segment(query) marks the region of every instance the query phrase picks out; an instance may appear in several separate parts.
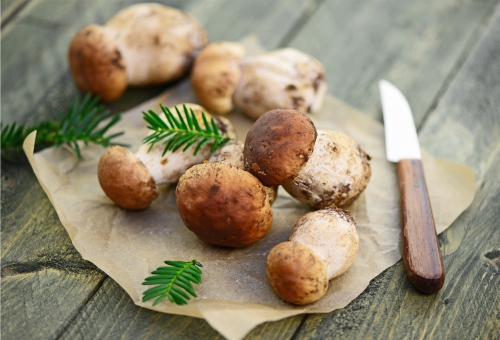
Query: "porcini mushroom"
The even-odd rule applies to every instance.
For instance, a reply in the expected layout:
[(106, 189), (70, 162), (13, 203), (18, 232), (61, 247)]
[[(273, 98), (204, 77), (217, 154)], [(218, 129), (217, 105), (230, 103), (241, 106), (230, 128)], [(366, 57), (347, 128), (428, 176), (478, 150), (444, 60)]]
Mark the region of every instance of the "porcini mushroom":
[(286, 48), (260, 55), (245, 58), (240, 61), (241, 73), (241, 79), (234, 93), (233, 100), (241, 108), (245, 114), (254, 119), (258, 118), (268, 111), (277, 108), (295, 109), (304, 113), (316, 112), (322, 106), (327, 90), (327, 86), (324, 69), (320, 62), (311, 56), (292, 48)]
[(216, 42), (206, 46), (199, 54), (195, 60), (191, 74), (191, 80), (194, 91), (201, 104), (214, 113), (221, 114), (225, 114), (229, 112), (233, 109), (233, 94), (240, 79), (241, 73), (239, 65), (239, 61), (245, 53), (244, 47), (240, 43), (226, 42)]
[(159, 193), (154, 180), (149, 171), (132, 152), (120, 146), (112, 146), (106, 150), (100, 159), (98, 166), (98, 179), (102, 189), (108, 197), (121, 207), (132, 210), (146, 209), (152, 201), (158, 197)]
[[(228, 162), (241, 168), (244, 169), (243, 152), (244, 147), (244, 143), (240, 141), (235, 141), (237, 142), (227, 144), (212, 154), (209, 159), (210, 162), (223, 161)], [(272, 205), (276, 199), (277, 195), (278, 187), (276, 186), (271, 187), (265, 186), (266, 191), (267, 195), (270, 205)]]
[(353, 264), (357, 256), (359, 249), (359, 237), (356, 228), (356, 224), (350, 213), (346, 210), (334, 207), (311, 212), (301, 217), (296, 223), (290, 235), (289, 240), (293, 242), (298, 242), (307, 246), (313, 250), (322, 258), (326, 265), (329, 280), (341, 275)]
[(140, 86), (164, 83), (178, 79), (186, 75), (190, 68), (193, 60), (201, 48), (206, 45), (207, 39), (205, 32), (192, 17), (176, 9), (153, 3), (145, 3), (131, 6), (119, 12), (103, 26), (90, 25), (81, 29), (75, 36), (69, 47), (69, 59), (72, 73), (78, 87), (85, 92), (90, 92), (101, 97), (105, 101), (114, 100), (121, 96), (127, 85)]
[(355, 261), (359, 248), (359, 237), (357, 233), (354, 220), (348, 211), (334, 207), (309, 213), (300, 218), (295, 225), (292, 231), (288, 242), (278, 244), (269, 253), (266, 264), (266, 270), (268, 281), (278, 296), (289, 302), (296, 304), (307, 304), (317, 301), (326, 293), (328, 286), (328, 281), (343, 274)]
[(275, 246), (268, 255), (266, 263), (266, 275), (271, 286), (278, 296), (287, 301), (295, 304), (302, 305), (308, 304), (317, 301), (326, 293), (328, 286), (327, 268), (322, 258), (310, 248), (298, 242), (284, 242)]
[(306, 164), (292, 181), (283, 184), (283, 188), (292, 196), (317, 208), (323, 208), (334, 205), (338, 207), (344, 207), (350, 204), (361, 194), (368, 184), (371, 174), (371, 170), (369, 162), (370, 158), (352, 138), (342, 132), (326, 130), (318, 130), (318, 135), (312, 154)]
[(181, 217), (187, 228), (203, 241), (211, 244), (230, 247), (244, 247), (256, 242), (266, 236), (272, 224), (273, 216), (271, 208), (267, 199), (265, 188), (253, 175), (236, 166), (226, 162), (208, 162), (191, 167), (182, 175), (176, 188), (177, 206)]
[(276, 186), (292, 181), (306, 163), (312, 153), (317, 134), (314, 124), (307, 116), (297, 111), (288, 109), (276, 109), (266, 113), (253, 124), (246, 137), (244, 149), (244, 163), (245, 169), (255, 175), (265, 186)]

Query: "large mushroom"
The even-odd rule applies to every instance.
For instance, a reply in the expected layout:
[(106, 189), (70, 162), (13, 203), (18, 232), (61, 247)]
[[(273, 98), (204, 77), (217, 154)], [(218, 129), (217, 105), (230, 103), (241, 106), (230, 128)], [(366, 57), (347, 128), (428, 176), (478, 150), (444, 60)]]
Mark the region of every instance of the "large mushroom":
[(90, 92), (98, 96), (105, 101), (111, 101), (120, 97), (128, 85), (139, 86), (158, 84), (172, 81), (181, 78), (187, 74), (196, 55), (207, 44), (207, 38), (205, 32), (192, 17), (176, 9), (153, 3), (145, 3), (131, 6), (119, 12), (103, 26), (92, 24), (81, 29), (75, 36), (70, 44), (69, 51), (69, 58), (72, 74), (76, 84), (83, 92)]
[(331, 206), (344, 207), (352, 203), (365, 189), (371, 176), (370, 157), (352, 138), (342, 132), (326, 130), (318, 130), (318, 135), (312, 154), (306, 164), (292, 181), (283, 184), (283, 188), (294, 198), (320, 209)]
[(277, 108), (295, 109), (304, 113), (316, 112), (321, 107), (327, 92), (327, 85), (324, 68), (320, 62), (311, 56), (292, 48), (286, 48), (259, 55), (242, 59), (240, 63), (241, 71), (241, 79), (233, 95), (234, 102), (251, 118), (256, 119), (268, 111)]
[(216, 245), (239, 248), (247, 246), (258, 241), (267, 235), (272, 223), (273, 215), (264, 187), (257, 178), (241, 168), (226, 162), (207, 162), (192, 167), (183, 174), (176, 188), (177, 207), (184, 224), (200, 239), (205, 242)]

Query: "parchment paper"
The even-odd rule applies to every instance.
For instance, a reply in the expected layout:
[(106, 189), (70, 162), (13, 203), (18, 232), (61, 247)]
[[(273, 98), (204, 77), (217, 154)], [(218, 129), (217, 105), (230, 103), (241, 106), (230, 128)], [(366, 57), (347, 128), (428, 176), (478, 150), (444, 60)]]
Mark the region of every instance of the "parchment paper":
[[(266, 279), (265, 264), (267, 254), (274, 245), (287, 240), (292, 227), (299, 218), (311, 209), (295, 200), (280, 188), (278, 198), (273, 206), (274, 222), (268, 237), (244, 249), (229, 249), (205, 244), (185, 227), (177, 211), (174, 191), (175, 185), (161, 187), (160, 197), (145, 211), (132, 212), (119, 208), (104, 195), (97, 181), (97, 163), (105, 148), (95, 146), (83, 148), (83, 160), (78, 160), (70, 150), (65, 148), (50, 148), (33, 155), (35, 132), (26, 139), (24, 147), (34, 172), (55, 208), (75, 247), (85, 259), (92, 262), (121, 285), (137, 305), (162, 312), (203, 318), (227, 339), (241, 339), (256, 325), (302, 313), (323, 313), (344, 307), (361, 293), (373, 278), (401, 259), (399, 198), (395, 165), (386, 161), (383, 128), (381, 124), (334, 98), (328, 97), (322, 110), (311, 116), (317, 128), (339, 130), (351, 135), (371, 156), (372, 177), (367, 188), (357, 201), (348, 208), (355, 218), (360, 239), (360, 251), (354, 265), (343, 275), (331, 281), (326, 295), (316, 303), (301, 308), (287, 303), (274, 294)], [(444, 230), (471, 204), (475, 191), (474, 174), (469, 167), (437, 159), (422, 150), (424, 168), (438, 233)], [(195, 258), (203, 264), (203, 283), (195, 288), (199, 296), (186, 306), (176, 306), (165, 300), (154, 308), (151, 302), (141, 303), (142, 292), (149, 287), (141, 285), (143, 279), (166, 260), (191, 260)], [(159, 102), (169, 106), (184, 102), (196, 102), (190, 88), (188, 80), (174, 89), (125, 113), (123, 119), (114, 131), (127, 131), (120, 141), (132, 145), (131, 149), (136, 150), (141, 140), (148, 132), (142, 120), (141, 111), (151, 108), (157, 111)], [(237, 128), (239, 139), (243, 139), (252, 122), (237, 111), (227, 116)]]

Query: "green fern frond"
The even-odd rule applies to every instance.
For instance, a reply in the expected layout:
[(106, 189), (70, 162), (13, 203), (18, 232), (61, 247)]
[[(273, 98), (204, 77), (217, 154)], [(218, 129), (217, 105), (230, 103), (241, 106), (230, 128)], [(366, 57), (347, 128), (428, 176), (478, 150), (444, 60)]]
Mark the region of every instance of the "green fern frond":
[(120, 114), (114, 116), (104, 127), (97, 128), (102, 122), (110, 117), (110, 110), (105, 110), (103, 105), (98, 104), (99, 98), (87, 94), (81, 99), (78, 97), (65, 113), (59, 112), (57, 121), (44, 121), (33, 127), (27, 128), (23, 125), (18, 125), (14, 123), (5, 127), (1, 126), (1, 145), (2, 149), (1, 153), (2, 159), (11, 160), (6, 154), (22, 151), (22, 145), (25, 138), (32, 132), (37, 130), (35, 145), (52, 145), (59, 146), (66, 143), (76, 154), (78, 158), (82, 158), (80, 148), (78, 142), (82, 142), (86, 146), (90, 143), (100, 144), (106, 147), (113, 145), (125, 145), (111, 142), (113, 139), (123, 134), (123, 132), (116, 133), (105, 137), (105, 135), (109, 129), (117, 123), (121, 118)]
[(148, 128), (154, 132), (143, 140), (143, 144), (150, 144), (149, 151), (157, 143), (162, 142), (165, 146), (163, 155), (169, 151), (175, 152), (180, 149), (184, 152), (193, 145), (197, 145), (194, 151), (194, 156), (198, 153), (201, 147), (209, 142), (213, 142), (211, 149), (212, 152), (226, 144), (231, 138), (220, 133), (213, 116), (209, 122), (204, 112), (202, 112), (202, 117), (204, 128), (201, 125), (192, 109), (188, 110), (185, 104), (183, 104), (184, 115), (183, 116), (176, 105), (175, 109), (178, 117), (168, 108), (160, 104), (161, 109), (165, 116), (165, 120), (161, 119), (159, 115), (152, 110), (143, 113), (144, 120), (148, 123)]
[(198, 267), (202, 267), (202, 264), (195, 260), (189, 262), (179, 261), (164, 261), (168, 266), (158, 268), (152, 272), (153, 276), (147, 277), (143, 285), (156, 285), (143, 293), (143, 303), (154, 298), (153, 307), (168, 297), (171, 302), (180, 305), (186, 305), (190, 299), (189, 293), (192, 297), (197, 297), (193, 287), (192, 283), (200, 284), (202, 272)]

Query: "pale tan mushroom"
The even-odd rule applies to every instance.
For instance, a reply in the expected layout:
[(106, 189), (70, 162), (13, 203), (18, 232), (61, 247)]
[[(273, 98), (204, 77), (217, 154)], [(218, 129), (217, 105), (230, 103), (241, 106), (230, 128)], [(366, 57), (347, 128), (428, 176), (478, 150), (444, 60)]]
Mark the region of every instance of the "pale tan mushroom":
[(327, 268), (323, 260), (310, 248), (298, 242), (284, 242), (275, 246), (270, 252), (267, 258), (266, 265), (266, 275), (271, 286), (278, 296), (287, 301), (295, 304), (302, 305), (308, 304), (317, 301), (326, 293), (328, 286)]
[(359, 237), (356, 228), (356, 224), (350, 213), (346, 210), (334, 207), (328, 208), (308, 213), (300, 218), (296, 223), (290, 235), (289, 240), (293, 242), (298, 242), (307, 246), (313, 250), (322, 258), (326, 265), (329, 280), (341, 275), (353, 264), (357, 256), (359, 249)]
[(230, 247), (244, 247), (256, 242), (266, 236), (272, 224), (273, 216), (271, 208), (267, 199), (265, 188), (253, 175), (236, 166), (226, 162), (208, 162), (191, 167), (180, 179), (176, 189), (177, 206), (181, 217), (185, 225), (201, 240), (211, 244)]
[(365, 190), (371, 175), (371, 170), (369, 162), (370, 158), (352, 138), (342, 132), (326, 130), (317, 130), (318, 134), (312, 155), (296, 177), (290, 182), (283, 184), (283, 188), (292, 196), (317, 208), (324, 208), (330, 206), (344, 207), (352, 203)]
[(240, 61), (241, 73), (241, 79), (236, 89), (233, 97), (234, 101), (250, 118), (257, 119), (268, 111), (276, 108), (293, 109), (306, 113), (314, 112), (321, 108), (327, 91), (327, 85), (324, 68), (320, 62), (309, 55), (291, 48), (286, 48), (257, 56), (244, 58)]
[(239, 65), (239, 61), (245, 53), (244, 47), (240, 43), (226, 42), (216, 42), (208, 45), (201, 51), (195, 61), (191, 75), (192, 86), (197, 97), (203, 106), (207, 107), (212, 112), (218, 114), (225, 114), (229, 112), (233, 109), (233, 94), (240, 79), (241, 73)]
[[(70, 45), (69, 52), (69, 60), (73, 76), (78, 87), (83, 91), (99, 95), (103, 100), (110, 101), (119, 98), (128, 85), (139, 86), (158, 84), (172, 81), (181, 78), (187, 74), (196, 55), (207, 44), (207, 38), (205, 32), (192, 17), (176, 9), (153, 3), (145, 3), (131, 6), (119, 12), (103, 26), (89, 25), (78, 32)], [(114, 81), (108, 82), (104, 81), (109, 78)], [(123, 82), (124, 76), (126, 80), (125, 86)]]

